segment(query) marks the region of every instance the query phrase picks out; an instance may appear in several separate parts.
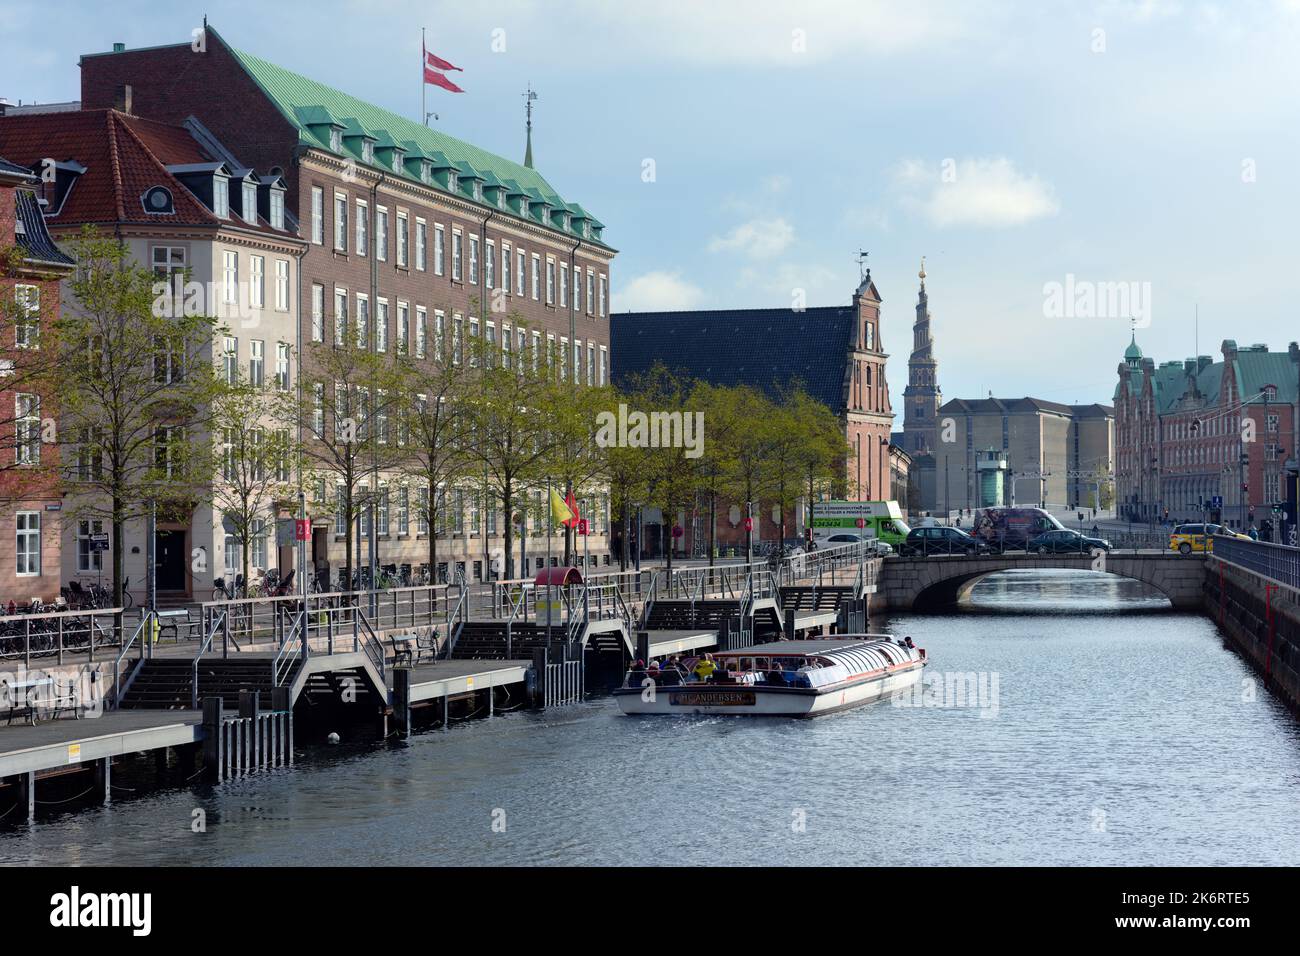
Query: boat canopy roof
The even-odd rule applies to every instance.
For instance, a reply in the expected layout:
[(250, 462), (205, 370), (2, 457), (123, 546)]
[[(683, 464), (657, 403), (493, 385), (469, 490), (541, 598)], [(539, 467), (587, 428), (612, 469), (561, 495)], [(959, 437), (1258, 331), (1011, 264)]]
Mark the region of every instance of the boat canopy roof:
[(919, 650), (902, 646), (884, 634), (848, 639), (820, 640), (778, 641), (715, 653), (714, 658), (731, 659), (746, 657), (779, 658), (803, 657), (819, 659), (846, 668), (846, 676), (871, 672), (895, 665), (920, 659)]

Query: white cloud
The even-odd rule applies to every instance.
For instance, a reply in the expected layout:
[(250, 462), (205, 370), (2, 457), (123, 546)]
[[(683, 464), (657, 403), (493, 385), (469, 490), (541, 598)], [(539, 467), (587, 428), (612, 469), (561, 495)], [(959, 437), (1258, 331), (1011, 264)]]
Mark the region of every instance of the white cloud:
[(937, 164), (914, 159), (904, 160), (894, 170), (894, 181), (904, 207), (920, 214), (937, 228), (970, 226), (995, 228), (1015, 226), (1057, 214), (1059, 206), (1050, 183), (1037, 176), (1020, 173), (1010, 159), (988, 158), (946, 159)]
[(768, 219), (755, 219), (733, 228), (727, 235), (711, 239), (707, 247), (710, 252), (739, 251), (751, 258), (770, 258), (779, 255), (789, 247), (794, 239), (794, 229), (783, 217)]
[(654, 270), (617, 287), (613, 299), (615, 311), (652, 311), (689, 310), (699, 307), (704, 297), (703, 290), (680, 277), (680, 274)]

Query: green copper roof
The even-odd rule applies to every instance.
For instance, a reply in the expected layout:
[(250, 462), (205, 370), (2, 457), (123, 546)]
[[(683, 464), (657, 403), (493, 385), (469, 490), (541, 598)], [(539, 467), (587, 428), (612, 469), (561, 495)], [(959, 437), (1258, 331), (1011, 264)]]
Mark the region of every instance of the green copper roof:
[[(337, 90), (232, 47), (231, 52), (282, 113), (298, 130), (300, 143), (330, 152), (328, 124), (332, 121), (346, 127), (345, 138), (360, 135), (376, 137), (383, 143), (413, 144), (421, 154), (433, 157), (445, 156), (449, 165), (459, 168), (466, 166), (512, 185), (516, 183), (531, 195), (556, 207), (569, 207), (538, 171), (507, 159)], [(360, 149), (344, 143), (351, 156), (360, 162)], [(419, 179), (408, 170), (406, 175), (414, 181)], [(578, 236), (580, 230), (573, 228), (567, 232)], [(603, 239), (589, 240), (603, 245)]]
[(1135, 332), (1132, 337), (1130, 346), (1125, 349), (1124, 356), (1125, 360), (1132, 360), (1141, 359), (1143, 354), (1140, 347), (1135, 342)]

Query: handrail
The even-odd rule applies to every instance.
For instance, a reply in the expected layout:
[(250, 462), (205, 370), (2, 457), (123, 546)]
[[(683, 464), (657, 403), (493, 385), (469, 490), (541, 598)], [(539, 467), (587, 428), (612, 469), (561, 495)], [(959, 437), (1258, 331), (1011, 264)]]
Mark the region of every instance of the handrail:
[(198, 674), (200, 661), (204, 653), (210, 648), (218, 629), (222, 627), (226, 620), (226, 611), (222, 610), (212, 618), (212, 626), (202, 642), (192, 661), (192, 695), (191, 704), (193, 709), (197, 709), (199, 705), (198, 694)]
[(126, 657), (130, 649), (143, 631), (146, 623), (153, 615), (153, 611), (144, 611), (141, 616), (141, 620), (129, 640), (124, 642), (120, 652), (114, 663), (114, 709), (120, 709), (121, 690), (120, 683), (120, 665)]
[(378, 671), (383, 692), (387, 692), (386, 657), (382, 642), (378, 637), (368, 619), (360, 613), (357, 617), (359, 623), (368, 636), (363, 639), (362, 648)]
[[(283, 641), (279, 650), (271, 662), (273, 687), (281, 687), (289, 676), (294, 663), (304, 660), (309, 656), (309, 645), (306, 639), (306, 629), (307, 613), (305, 609), (297, 615), (292, 628)], [(297, 636), (297, 649), (293, 646)]]
[[(645, 629), (650, 617), (651, 611), (657, 596), (658, 580), (660, 579), (656, 573), (651, 576), (651, 584), (649, 590), (648, 595), (643, 603), (639, 624), (639, 629)], [(620, 602), (622, 599), (622, 593), (620, 588), (618, 591)]]
[[(458, 573), (457, 578), (460, 592), (456, 607), (448, 614), (447, 621), (448, 633), (447, 642), (441, 655), (445, 660), (450, 658), (464, 624), (464, 609), (469, 593), (462, 575)], [(456, 624), (459, 618), (460, 624)]]

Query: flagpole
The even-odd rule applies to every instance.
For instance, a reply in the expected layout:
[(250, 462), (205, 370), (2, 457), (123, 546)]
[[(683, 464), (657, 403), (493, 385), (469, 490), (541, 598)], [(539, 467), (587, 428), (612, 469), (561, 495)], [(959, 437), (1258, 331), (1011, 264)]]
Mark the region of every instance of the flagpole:
[(422, 46), (421, 69), (421, 124), (427, 126), (427, 120), (428, 114), (426, 108), (427, 85), (424, 80), (424, 72), (427, 59), (427, 48), (425, 34), (425, 28), (422, 27)]
[(547, 585), (547, 637), (548, 649), (552, 639), (552, 602), (551, 579), (551, 557), (553, 530), (553, 507), (551, 501), (551, 483), (548, 476), (546, 503), (548, 535), (547, 533), (547, 541), (546, 575)]

